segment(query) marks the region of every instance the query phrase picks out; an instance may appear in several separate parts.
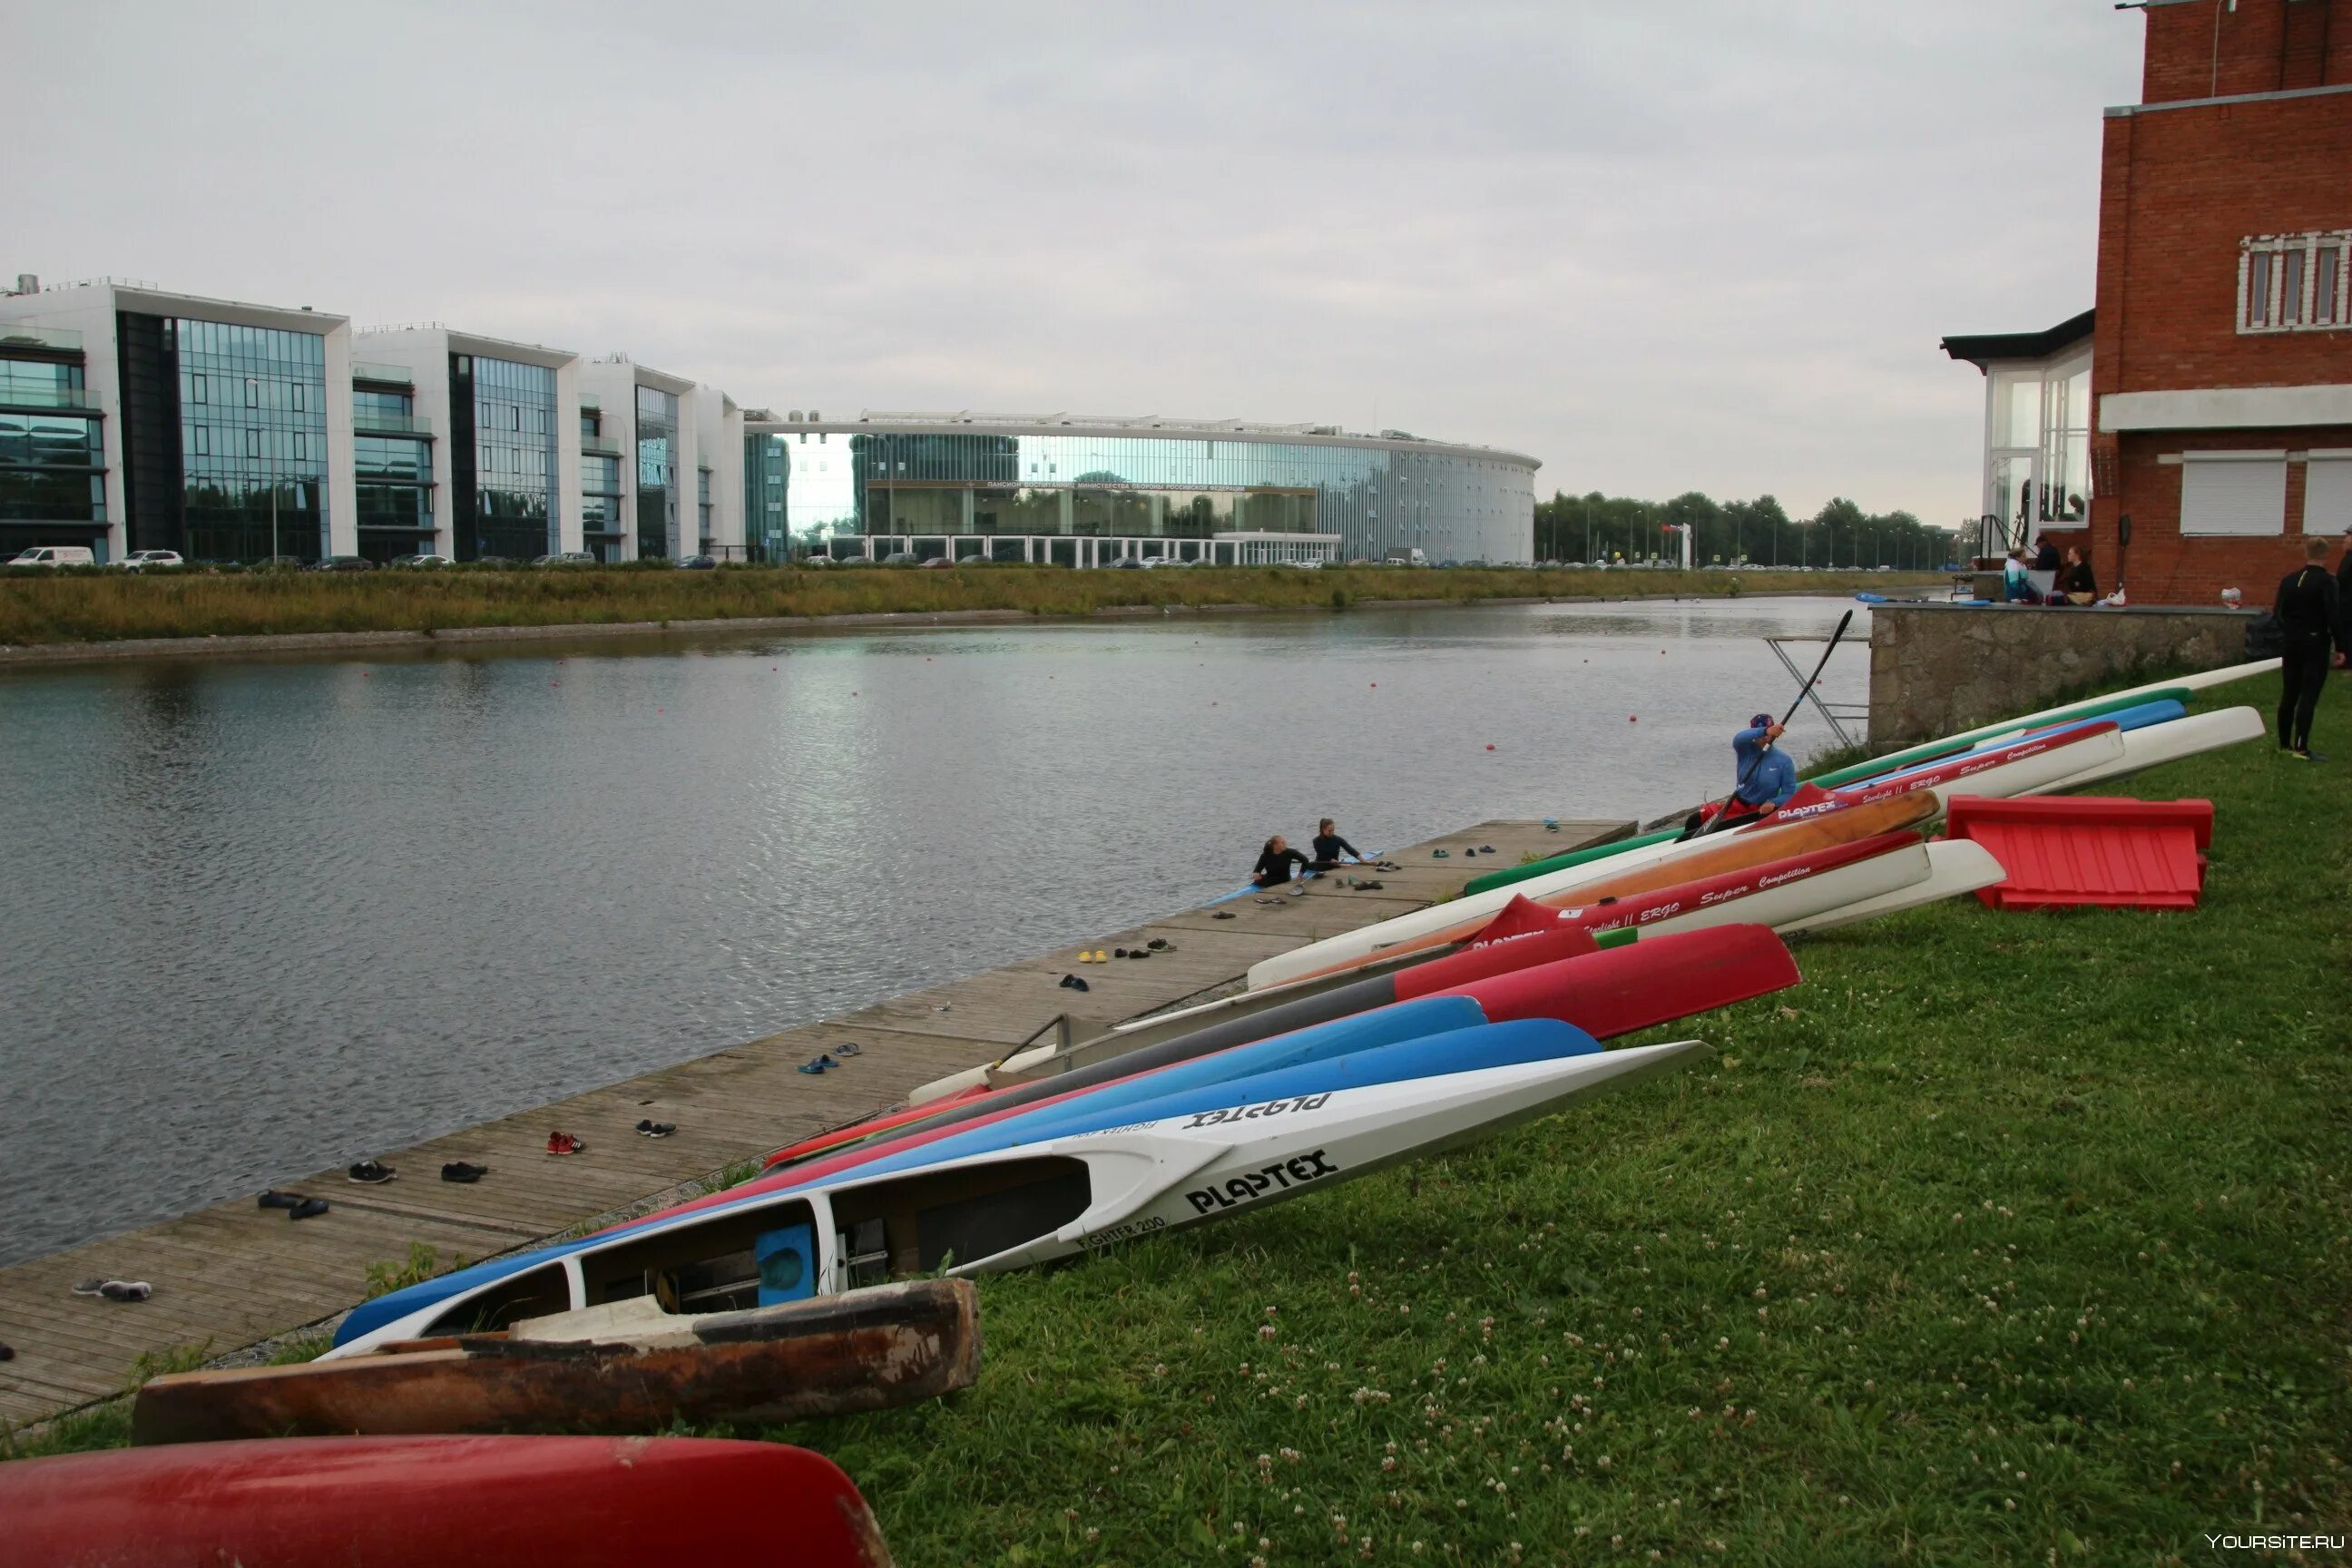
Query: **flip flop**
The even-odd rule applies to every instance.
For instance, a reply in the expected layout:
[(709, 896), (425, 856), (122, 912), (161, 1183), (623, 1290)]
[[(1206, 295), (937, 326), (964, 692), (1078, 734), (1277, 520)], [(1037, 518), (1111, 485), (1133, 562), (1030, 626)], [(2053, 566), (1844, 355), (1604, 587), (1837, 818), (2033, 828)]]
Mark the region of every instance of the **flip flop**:
[(257, 1207), (265, 1209), (292, 1209), (307, 1200), (304, 1194), (270, 1188), (257, 1196)]
[(843, 1043), (832, 1048), (840, 1057), (853, 1057), (862, 1054), (862, 1046), (856, 1043)]

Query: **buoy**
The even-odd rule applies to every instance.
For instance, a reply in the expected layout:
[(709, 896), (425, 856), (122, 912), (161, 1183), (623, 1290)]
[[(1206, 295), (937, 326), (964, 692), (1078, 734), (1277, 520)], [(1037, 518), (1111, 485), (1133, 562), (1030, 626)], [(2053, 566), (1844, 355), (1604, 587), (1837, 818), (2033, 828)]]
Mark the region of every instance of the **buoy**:
[(1370, 688), (1376, 689), (1378, 686), (1377, 681), (1370, 683)]
[(1494, 743), (1489, 742), (1486, 745), (1485, 749), (1489, 752), (1493, 752), (1497, 749)]
[(556, 687), (560, 687), (560, 680), (551, 680), (549, 684), (551, 688)]
[(1629, 716), (1629, 722), (1638, 722), (1638, 715)]

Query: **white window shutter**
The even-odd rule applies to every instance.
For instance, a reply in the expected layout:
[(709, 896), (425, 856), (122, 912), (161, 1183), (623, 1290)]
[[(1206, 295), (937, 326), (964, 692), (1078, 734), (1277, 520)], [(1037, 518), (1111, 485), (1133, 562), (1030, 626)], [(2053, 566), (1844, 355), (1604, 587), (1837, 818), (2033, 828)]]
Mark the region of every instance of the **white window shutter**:
[(2307, 535), (2332, 535), (2352, 527), (2352, 450), (2340, 453), (2313, 453), (2308, 465), (2303, 531)]
[(2182, 535), (2274, 536), (2284, 533), (2286, 464), (2282, 451), (2184, 453), (2180, 530)]

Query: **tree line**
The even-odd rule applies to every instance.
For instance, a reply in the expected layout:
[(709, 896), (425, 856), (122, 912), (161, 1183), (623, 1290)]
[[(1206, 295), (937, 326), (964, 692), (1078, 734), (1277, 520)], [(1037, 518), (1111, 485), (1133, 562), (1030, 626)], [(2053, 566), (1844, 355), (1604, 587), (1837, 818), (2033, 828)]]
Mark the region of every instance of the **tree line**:
[(1954, 559), (1958, 547), (1954, 530), (1929, 526), (1906, 510), (1870, 514), (1848, 499), (1835, 497), (1811, 518), (1791, 518), (1774, 496), (1719, 502), (1696, 490), (1660, 503), (1593, 492), (1580, 497), (1559, 492), (1535, 506), (1535, 554), (1538, 560), (1583, 563), (1658, 561), (1679, 563), (1682, 545), (1671, 528), (1687, 525), (1692, 531), (1692, 561), (1698, 565), (1749, 564), (1773, 566), (1937, 568)]

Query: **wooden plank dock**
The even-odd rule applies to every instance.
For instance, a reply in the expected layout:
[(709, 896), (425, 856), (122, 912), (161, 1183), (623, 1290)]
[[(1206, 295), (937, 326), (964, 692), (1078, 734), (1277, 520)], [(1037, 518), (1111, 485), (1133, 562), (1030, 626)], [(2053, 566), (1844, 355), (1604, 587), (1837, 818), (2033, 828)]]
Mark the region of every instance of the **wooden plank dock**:
[[(814, 1132), (890, 1107), (924, 1081), (996, 1059), (1063, 1013), (1108, 1025), (1230, 986), (1257, 960), (1449, 898), (1479, 873), (1631, 834), (1633, 823), (1492, 821), (1391, 853), (1402, 871), (1369, 873), (1383, 889), (1360, 892), (1328, 876), (1276, 906), (1244, 898), (1115, 932), (1084, 935), (1086, 948), (1140, 948), (1157, 937), (1173, 948), (1145, 960), (1080, 965), (1076, 946), (901, 996), (379, 1156), (400, 1175), (385, 1185), (353, 1185), (339, 1169), (277, 1184), (330, 1199), (332, 1213), (299, 1223), (243, 1199), (0, 1269), (0, 1340), (17, 1352), (0, 1367), (0, 1421), (21, 1426), (122, 1393), (135, 1360), (199, 1348), (215, 1357), (333, 1317), (362, 1299), (369, 1265), (404, 1262), (414, 1243), (432, 1248), (443, 1268), (517, 1249), (646, 1204)], [(71, 1286), (91, 1277), (149, 1280), (155, 1294), (141, 1304), (73, 1296)], [(799, 1064), (848, 1042), (862, 1047), (835, 1073), (802, 1075)], [(474, 1185), (441, 1183), (440, 1166), (460, 1159), (490, 1167)], [(586, 1140), (581, 1154), (550, 1159), (543, 1149), (553, 1128)], [(677, 1124), (674, 1136), (655, 1142), (633, 1131), (644, 1118)], [(1067, 973), (1088, 981), (1085, 994), (1058, 985)]]

